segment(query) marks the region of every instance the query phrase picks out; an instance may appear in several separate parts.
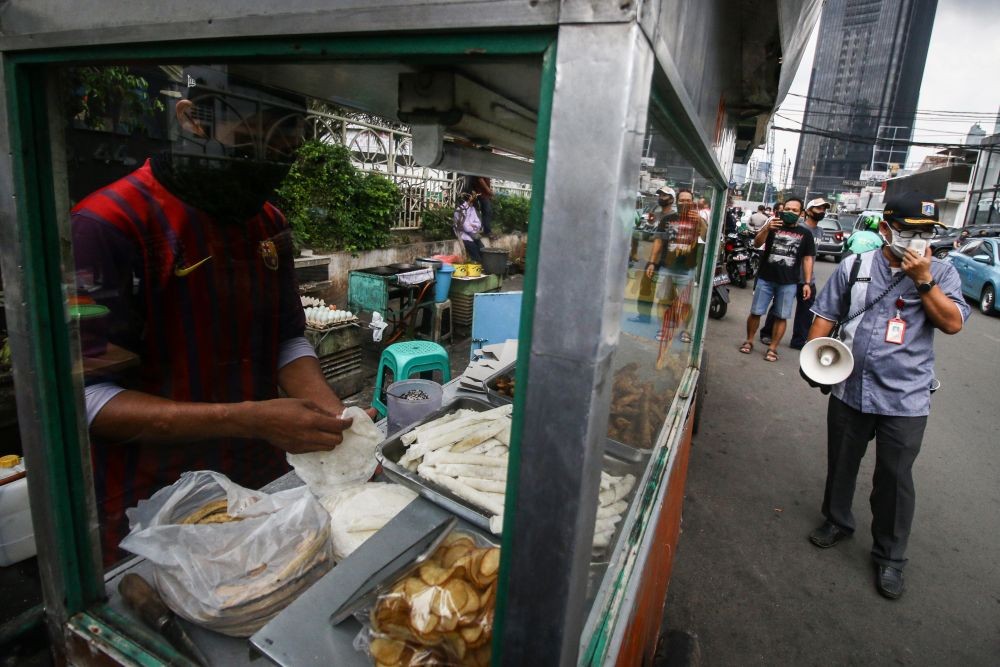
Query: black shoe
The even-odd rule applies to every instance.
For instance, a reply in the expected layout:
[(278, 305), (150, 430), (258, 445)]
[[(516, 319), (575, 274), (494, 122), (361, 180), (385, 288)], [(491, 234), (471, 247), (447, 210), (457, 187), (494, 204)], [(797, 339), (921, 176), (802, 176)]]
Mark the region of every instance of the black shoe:
[(896, 568), (885, 565), (877, 565), (876, 588), (881, 595), (889, 599), (898, 599), (902, 594), (904, 590), (904, 585), (903, 572)]
[(763, 334), (760, 337), (761, 343), (764, 345), (770, 345), (772, 341), (771, 337)]
[(828, 548), (832, 547), (838, 542), (843, 539), (851, 536), (851, 533), (845, 531), (831, 522), (827, 521), (809, 534), (809, 541), (819, 548)]

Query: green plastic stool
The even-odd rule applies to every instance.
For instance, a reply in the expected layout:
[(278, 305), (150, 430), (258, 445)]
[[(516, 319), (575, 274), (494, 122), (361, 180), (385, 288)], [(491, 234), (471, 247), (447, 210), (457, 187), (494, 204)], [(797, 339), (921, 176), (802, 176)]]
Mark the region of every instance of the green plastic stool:
[(428, 341), (408, 341), (390, 345), (382, 352), (376, 377), (376, 383), (372, 404), (379, 412), (381, 416), (385, 416), (387, 412), (384, 381), (387, 370), (392, 372), (394, 381), (406, 380), (418, 374), (425, 374), (429, 380), (432, 371), (441, 371), (443, 384), (451, 380), (449, 356), (445, 348), (436, 343)]

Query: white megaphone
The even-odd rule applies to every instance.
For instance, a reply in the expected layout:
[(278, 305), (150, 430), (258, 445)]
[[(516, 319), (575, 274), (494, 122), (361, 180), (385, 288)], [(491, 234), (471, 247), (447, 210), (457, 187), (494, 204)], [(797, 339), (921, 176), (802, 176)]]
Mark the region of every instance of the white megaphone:
[(816, 383), (829, 386), (837, 384), (847, 379), (852, 373), (854, 362), (851, 350), (842, 342), (835, 338), (824, 337), (811, 340), (802, 349), (800, 355), (800, 367), (804, 374)]

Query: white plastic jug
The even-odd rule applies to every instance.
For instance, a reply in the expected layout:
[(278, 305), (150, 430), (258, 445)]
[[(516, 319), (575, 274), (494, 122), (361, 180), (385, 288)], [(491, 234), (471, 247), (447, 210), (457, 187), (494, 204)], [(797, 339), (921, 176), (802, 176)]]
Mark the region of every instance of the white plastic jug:
[(0, 457), (0, 566), (6, 567), (36, 555), (36, 546), (33, 532), (26, 477), (10, 480), (25, 472), (24, 461), (15, 455)]

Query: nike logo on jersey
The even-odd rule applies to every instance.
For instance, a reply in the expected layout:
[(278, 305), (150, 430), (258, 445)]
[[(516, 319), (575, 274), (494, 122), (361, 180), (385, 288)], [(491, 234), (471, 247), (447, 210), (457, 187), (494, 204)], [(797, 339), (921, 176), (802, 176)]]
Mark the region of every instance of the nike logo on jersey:
[(186, 267), (176, 267), (174, 272), (177, 277), (185, 277), (207, 262), (212, 259), (211, 254), (205, 258), (193, 264)]

